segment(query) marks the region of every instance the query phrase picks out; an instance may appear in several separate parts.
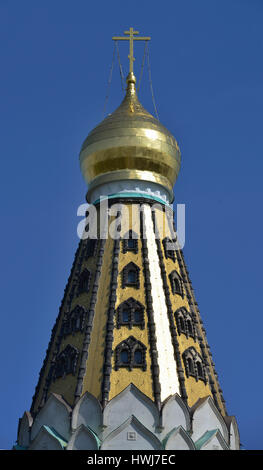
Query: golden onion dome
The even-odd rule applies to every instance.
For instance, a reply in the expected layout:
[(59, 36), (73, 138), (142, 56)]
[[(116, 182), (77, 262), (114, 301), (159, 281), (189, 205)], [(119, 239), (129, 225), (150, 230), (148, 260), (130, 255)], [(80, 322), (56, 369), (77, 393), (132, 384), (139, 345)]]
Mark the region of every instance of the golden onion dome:
[(139, 180), (160, 185), (169, 193), (171, 203), (173, 199), (173, 188), (179, 172), (181, 157), (178, 145), (171, 133), (140, 104), (136, 92), (135, 84), (136, 80), (133, 73), (129, 73), (127, 80), (127, 88), (126, 95), (121, 104), (113, 113), (109, 115), (97, 126), (91, 131), (82, 146), (80, 154), (80, 165), (83, 176), (88, 185), (87, 199), (89, 200), (89, 193), (102, 184), (128, 180)]

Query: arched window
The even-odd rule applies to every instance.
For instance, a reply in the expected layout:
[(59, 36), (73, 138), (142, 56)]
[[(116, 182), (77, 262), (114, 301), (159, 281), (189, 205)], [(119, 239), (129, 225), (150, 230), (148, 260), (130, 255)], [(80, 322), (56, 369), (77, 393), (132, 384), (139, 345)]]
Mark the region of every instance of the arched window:
[(128, 230), (130, 231), (124, 235), (124, 237), (122, 241), (123, 249), (123, 253), (125, 253), (129, 251), (136, 253), (138, 252), (138, 235), (134, 232), (132, 230)]
[(182, 281), (178, 273), (174, 269), (169, 275), (170, 282), (171, 286), (172, 293), (181, 295), (183, 298), (183, 294)]
[(76, 305), (72, 311), (70, 312), (65, 313), (64, 319), (63, 320), (61, 333), (63, 337), (65, 337), (70, 334), (74, 334), (74, 333), (79, 331), (83, 331), (84, 327), (84, 325), (87, 313), (86, 309), (82, 306)]
[(189, 319), (187, 319), (187, 326), (188, 334), (191, 336), (193, 336), (194, 332), (193, 334), (193, 328), (192, 321)]
[(136, 351), (135, 349), (134, 356), (134, 360), (135, 364), (142, 364), (143, 356), (142, 351), (138, 349)]
[(175, 318), (177, 327), (178, 335), (185, 334), (188, 339), (189, 335), (191, 337), (195, 340), (196, 340), (195, 328), (194, 323), (192, 316), (187, 310), (185, 307), (180, 307), (175, 313)]
[(188, 368), (188, 370), (189, 374), (194, 375), (194, 367), (192, 358), (188, 357), (186, 360)]
[(197, 361), (196, 360), (196, 364), (197, 370), (198, 378), (203, 378), (203, 368), (201, 362)]
[(197, 380), (195, 381), (201, 380), (207, 383), (207, 379), (206, 375), (205, 368), (202, 358), (198, 352), (196, 351), (194, 347), (190, 347), (182, 354), (185, 368), (186, 376), (188, 377), (192, 376)]
[(180, 316), (178, 320), (178, 322), (180, 327), (180, 331), (184, 332), (185, 330), (185, 324), (183, 316)]
[(136, 309), (135, 311), (134, 309), (134, 324), (141, 324), (143, 321), (143, 313), (141, 309), (140, 310)]
[(145, 371), (146, 369), (146, 346), (138, 340), (131, 336), (124, 341), (123, 341), (116, 347), (115, 354), (115, 370), (124, 367), (130, 370), (134, 368), (140, 368)]
[(139, 288), (140, 284), (140, 270), (138, 266), (132, 262), (131, 262), (123, 268), (122, 275), (122, 286), (123, 288), (128, 287), (133, 287), (137, 289)]
[(186, 333), (185, 323), (184, 314), (184, 308), (180, 308), (182, 309), (178, 309), (175, 313), (175, 317), (177, 326), (178, 334), (181, 335), (181, 333)]
[(129, 323), (130, 319), (130, 311), (127, 309), (123, 309), (122, 312), (122, 322), (125, 323)]
[(68, 374), (75, 374), (79, 355), (79, 353), (78, 349), (68, 344), (64, 350), (58, 354), (58, 355), (55, 362), (53, 372), (53, 380), (55, 380)]
[(85, 268), (81, 273), (79, 278), (78, 293), (79, 295), (83, 293), (87, 293), (89, 290), (90, 286), (90, 282), (91, 274), (89, 270)]
[(122, 351), (121, 351), (120, 355), (120, 359), (123, 364), (128, 364), (129, 362), (129, 357), (128, 350), (124, 350)]
[(127, 325), (130, 329), (134, 326), (139, 326), (143, 329), (145, 327), (144, 314), (145, 307), (138, 301), (131, 297), (126, 300), (118, 306), (117, 311), (117, 318), (116, 322), (117, 324), (117, 328), (119, 328), (123, 325)]

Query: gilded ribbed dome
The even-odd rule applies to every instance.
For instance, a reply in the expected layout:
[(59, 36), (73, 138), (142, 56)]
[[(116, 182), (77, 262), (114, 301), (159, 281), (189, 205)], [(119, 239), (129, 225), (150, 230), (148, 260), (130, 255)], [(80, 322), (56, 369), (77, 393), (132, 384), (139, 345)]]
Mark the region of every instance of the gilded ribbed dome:
[(113, 113), (109, 115), (97, 126), (91, 131), (81, 147), (80, 158), (81, 170), (90, 190), (103, 184), (115, 181), (140, 180), (158, 184), (165, 188), (173, 200), (173, 186), (179, 173), (181, 156), (177, 142), (172, 135), (162, 124), (143, 108), (138, 99), (135, 87), (135, 77), (131, 72), (127, 79), (127, 90), (126, 95), (121, 104)]

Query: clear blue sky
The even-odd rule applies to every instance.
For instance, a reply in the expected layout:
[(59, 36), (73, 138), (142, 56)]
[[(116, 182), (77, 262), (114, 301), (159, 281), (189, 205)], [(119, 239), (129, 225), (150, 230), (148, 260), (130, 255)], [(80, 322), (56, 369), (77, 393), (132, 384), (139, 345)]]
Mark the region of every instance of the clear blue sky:
[[(208, 0), (119, 1), (47, 0), (43, 2), (32, 0), (0, 0), (0, 63), (1, 205), (1, 282), (2, 338), (0, 343), (1, 371), (1, 415), (0, 448), (10, 448), (15, 441), (18, 419), (30, 405), (78, 242), (76, 230), (79, 219), (76, 214), (78, 205), (85, 202), (85, 185), (79, 169), (78, 155), (82, 142), (90, 130), (101, 121), (113, 51), (112, 35), (120, 34), (131, 25), (152, 38), (150, 48), (153, 85), (160, 120), (177, 138), (182, 154), (182, 167), (175, 189), (175, 202), (186, 204), (186, 235), (185, 256), (229, 413), (237, 417), (242, 443), (246, 449), (262, 449), (263, 388), (262, 365), (262, 182), (263, 166), (262, 143), (263, 97), (263, 2), (259, 0)], [(115, 66), (107, 112), (117, 107), (122, 97), (119, 73)], [(145, 72), (140, 97), (142, 104), (153, 113), (149, 84)], [(143, 47), (136, 46), (135, 70), (138, 77)], [(127, 47), (120, 45), (122, 63), (127, 73)]]

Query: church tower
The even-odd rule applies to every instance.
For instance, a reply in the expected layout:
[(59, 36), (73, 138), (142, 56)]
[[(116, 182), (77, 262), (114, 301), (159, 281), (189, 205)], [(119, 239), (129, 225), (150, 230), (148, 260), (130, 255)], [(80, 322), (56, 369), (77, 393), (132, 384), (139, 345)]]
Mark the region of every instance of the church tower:
[(133, 72), (133, 40), (143, 39), (131, 27), (125, 36), (113, 40), (128, 39), (130, 44), (130, 71), (127, 78), (126, 95), (119, 107), (91, 131), (82, 146), (80, 153), (81, 171), (88, 185), (87, 200), (89, 204), (83, 223), (83, 231), (37, 384), (30, 411), (26, 411), (19, 421), (16, 449), (38, 450), (43, 449), (87, 449), (116, 450), (123, 449), (150, 450), (165, 449), (182, 450), (239, 449), (239, 434), (235, 418), (228, 415), (204, 328), (174, 224), (173, 201), (173, 188), (179, 172), (181, 157), (178, 145), (172, 134), (140, 104), (136, 91), (136, 79)]

